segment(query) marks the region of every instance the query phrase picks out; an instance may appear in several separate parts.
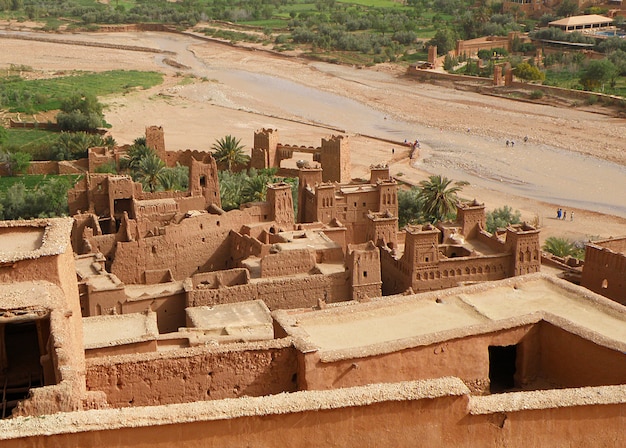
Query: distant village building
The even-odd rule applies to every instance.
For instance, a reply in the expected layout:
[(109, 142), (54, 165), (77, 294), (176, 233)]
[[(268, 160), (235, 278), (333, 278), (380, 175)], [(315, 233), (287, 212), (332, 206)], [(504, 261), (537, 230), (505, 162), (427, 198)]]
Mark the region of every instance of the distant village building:
[(580, 15), (578, 16), (572, 16), (554, 21), (548, 23), (548, 27), (555, 27), (567, 32), (575, 32), (573, 31), (583, 32), (606, 29), (613, 25), (613, 19), (604, 16), (596, 15)]

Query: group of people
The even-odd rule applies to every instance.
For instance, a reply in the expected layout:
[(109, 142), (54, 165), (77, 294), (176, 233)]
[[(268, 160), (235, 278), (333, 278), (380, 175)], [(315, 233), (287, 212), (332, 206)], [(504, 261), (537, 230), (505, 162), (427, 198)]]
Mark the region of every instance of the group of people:
[[(560, 208), (558, 208), (557, 213), (557, 219), (562, 220), (566, 220), (567, 216), (567, 211)], [(569, 213), (570, 217), (570, 221), (573, 221), (574, 217), (574, 213), (573, 211)]]
[[(515, 143), (515, 141), (506, 139), (506, 146), (509, 147), (509, 146), (514, 147)], [(525, 144), (526, 143), (528, 142), (528, 136), (524, 136), (523, 140)], [(469, 130), (468, 131), (469, 133)]]
[(417, 139), (413, 142), (409, 142), (406, 138), (404, 141), (405, 146), (406, 145), (409, 146), (413, 149), (420, 149), (420, 144), (418, 140)]

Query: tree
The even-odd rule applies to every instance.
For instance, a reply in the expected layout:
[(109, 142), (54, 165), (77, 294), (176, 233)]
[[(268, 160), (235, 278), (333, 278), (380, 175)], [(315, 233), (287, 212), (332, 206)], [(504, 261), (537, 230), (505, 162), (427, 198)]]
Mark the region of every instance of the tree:
[(31, 160), (30, 154), (24, 152), (18, 151), (16, 152), (4, 152), (0, 153), (0, 163), (2, 163), (7, 167), (7, 171), (9, 176), (13, 176), (17, 174), (24, 174), (27, 170)]
[(238, 209), (241, 203), (243, 185), (247, 176), (245, 172), (235, 173), (229, 171), (221, 170), (218, 171), (218, 175), (220, 190), (220, 196), (223, 209), (227, 211), (229, 210)]
[(506, 205), (501, 208), (494, 209), (493, 211), (486, 214), (486, 230), (491, 233), (493, 233), (499, 228), (504, 228), (511, 224), (519, 224), (521, 221), (521, 212), (518, 210), (513, 211), (511, 207)]
[(176, 167), (169, 168), (165, 167), (159, 175), (158, 180), (162, 188), (167, 191), (183, 191), (188, 189), (189, 181), (189, 168), (181, 165), (177, 163)]
[(87, 95), (75, 94), (62, 100), (61, 110), (56, 117), (57, 123), (62, 130), (69, 131), (92, 131), (104, 125), (104, 116), (102, 110), (102, 106), (94, 95)]
[(556, 10), (556, 14), (561, 17), (568, 17), (576, 14), (578, 10), (578, 2), (573, 0), (564, 0), (559, 5)]
[(87, 157), (88, 151), (89, 148), (102, 145), (104, 141), (99, 135), (93, 134), (89, 134), (85, 132), (62, 132), (52, 148), (52, 155), (57, 160), (74, 160)]
[(165, 167), (164, 163), (154, 151), (141, 159), (138, 164), (137, 169), (139, 179), (144, 187), (147, 187), (151, 192), (155, 192), (159, 184), (159, 178)]
[(440, 55), (446, 54), (455, 48), (456, 44), (456, 35), (452, 30), (448, 29), (441, 29), (436, 32), (434, 37), (429, 41), (427, 45), (433, 46), (437, 46), (437, 53)]
[(576, 243), (566, 238), (554, 237), (548, 237), (545, 241), (542, 247), (543, 250), (559, 257), (568, 257), (568, 256), (579, 259), (584, 258), (584, 245), (582, 248)]
[(399, 227), (402, 228), (408, 224), (420, 222), (423, 214), (421, 212), (422, 208), (418, 198), (419, 196), (419, 188), (413, 187), (409, 190), (398, 189), (398, 219)]
[(468, 185), (468, 182), (462, 181), (453, 182), (445, 177), (440, 175), (431, 175), (428, 180), (421, 181), (419, 185), (418, 201), (422, 204), (422, 211), (426, 220), (433, 223), (441, 221), (449, 217), (453, 216), (459, 199), (457, 193), (461, 191), (463, 186)]
[(526, 62), (522, 62), (515, 67), (514, 72), (515, 76), (521, 79), (528, 81), (539, 81), (545, 79), (545, 74), (537, 67)]
[(234, 167), (241, 165), (248, 165), (249, 157), (243, 153), (244, 146), (240, 144), (240, 140), (231, 135), (227, 135), (217, 141), (212, 145), (212, 149), (216, 152), (213, 154), (218, 164), (225, 165), (228, 171), (232, 172)]
[(138, 170), (140, 162), (143, 158), (155, 153), (153, 149), (146, 146), (145, 139), (137, 138), (128, 150), (125, 157), (120, 161), (120, 168), (129, 170), (132, 178), (138, 181)]
[(0, 125), (0, 146), (5, 143), (8, 139), (8, 132), (5, 127)]
[(618, 73), (617, 67), (608, 59), (604, 59), (600, 60), (591, 60), (581, 72), (579, 81), (585, 90), (591, 91), (595, 90), (599, 87), (604, 87), (605, 82), (614, 82), (615, 79)]

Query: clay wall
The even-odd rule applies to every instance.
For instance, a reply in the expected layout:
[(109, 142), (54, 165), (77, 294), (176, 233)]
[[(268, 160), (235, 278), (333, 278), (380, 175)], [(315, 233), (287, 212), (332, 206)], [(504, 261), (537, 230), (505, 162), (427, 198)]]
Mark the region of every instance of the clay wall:
[(476, 56), (479, 50), (487, 49), (487, 50), (495, 48), (503, 48), (510, 52), (511, 50), (511, 41), (509, 37), (501, 36), (490, 36), (488, 37), (484, 37), (468, 40), (458, 40), (456, 44), (456, 56), (464, 55), (469, 56)]
[[(84, 174), (87, 168), (86, 158), (74, 161), (31, 161), (26, 171), (26, 175), (45, 175), (50, 174), (54, 175), (63, 174)], [(0, 175), (4, 176), (8, 176), (10, 175), (7, 164), (2, 163), (0, 166)]]
[(306, 249), (300, 250), (294, 250), (284, 251), (273, 254), (269, 254), (261, 259), (260, 263), (261, 269), (261, 277), (279, 277), (307, 273), (316, 266), (315, 253)]
[[(212, 407), (222, 402), (180, 405), (180, 417), (162, 408), (163, 414), (154, 415), (151, 409), (118, 410), (96, 411), (91, 419), (82, 424), (63, 417), (61, 426), (54, 430), (37, 429), (38, 420), (6, 422), (11, 428), (20, 426), (19, 436), (6, 435), (2, 443), (5, 448), (20, 448), (24, 446), (101, 446), (136, 447), (138, 443), (155, 448), (169, 448), (174, 445), (180, 448), (238, 448), (242, 446), (286, 446), (295, 448), (317, 446), (392, 446), (397, 447), (424, 446), (452, 446), (460, 448), (481, 448), (493, 446), (505, 446), (509, 448), (526, 448), (530, 446), (562, 446), (565, 440), (570, 446), (607, 447), (619, 446), (625, 421), (623, 404), (582, 404), (575, 406), (556, 406), (472, 415), (468, 413), (468, 396), (455, 394), (429, 394), (408, 398), (388, 398), (387, 390), (365, 396), (358, 390), (348, 390), (337, 397), (341, 402), (334, 405), (318, 392), (303, 392), (283, 397), (252, 398), (234, 406), (228, 413)], [(355, 394), (362, 398), (357, 403), (350, 398)], [(301, 401), (306, 401), (309, 406), (300, 406)]]
[(297, 379), (297, 361), (295, 349), (285, 342), (279, 340), (255, 346), (248, 344), (229, 349), (200, 347), (173, 351), (166, 354), (160, 353), (92, 359), (87, 361), (87, 390), (106, 392), (108, 402), (112, 407), (149, 406), (251, 396), (261, 396), (295, 391)]
[[(530, 324), (525, 326), (455, 339), (449, 339), (442, 342), (398, 350), (390, 353), (370, 356), (359, 356), (355, 349), (355, 355), (334, 361), (321, 361), (318, 351), (300, 355), (302, 367), (299, 388), (305, 390), (322, 390), (378, 383), (387, 383), (453, 376), (460, 378), (472, 391), (481, 392), (489, 390), (489, 346), (507, 346), (522, 343), (534, 326)], [(537, 363), (536, 359), (527, 358), (526, 363)], [(530, 367), (526, 366), (522, 368), (529, 371)]]
[(314, 352), (300, 355), (301, 359), (300, 389), (330, 389), (375, 383), (404, 381), (453, 376), (460, 377), (470, 389), (478, 393), (489, 390), (489, 375), (490, 365), (488, 346), (517, 346), (515, 381), (515, 386), (530, 390), (551, 386), (556, 388), (581, 387), (622, 384), (626, 375), (625, 355), (619, 351), (601, 346), (542, 320), (538, 323), (457, 339), (449, 339), (443, 342), (409, 348), (382, 355), (345, 357), (335, 361), (322, 361), (318, 353)]
[(87, 286), (87, 295), (85, 299), (86, 311), (86, 316), (96, 316), (106, 314), (122, 314), (122, 304), (126, 301), (126, 297), (123, 284), (119, 284), (117, 287), (109, 289), (97, 289), (90, 285)]
[(27, 172), (30, 175), (59, 174), (58, 162), (54, 161), (32, 161), (29, 165)]
[(497, 256), (479, 257), (461, 257), (443, 260), (440, 260), (436, 266), (419, 269), (414, 269), (414, 277), (411, 286), (415, 292), (443, 289), (457, 286), (463, 283), (474, 282), (491, 281), (503, 279), (512, 276), (510, 267), (512, 255), (495, 255)]
[[(300, 398), (309, 402), (310, 406), (302, 407), (294, 403), (299, 396), (287, 396), (283, 406), (270, 406), (278, 397), (257, 398), (233, 406), (232, 411), (219, 417), (214, 416), (218, 410), (204, 410), (215, 403), (181, 405), (179, 418), (169, 414), (156, 414), (150, 408), (141, 413), (139, 424), (122, 411), (95, 411), (91, 420), (73, 424), (63, 416), (61, 427), (71, 429), (40, 430), (36, 428), (37, 419), (20, 423), (21, 435), (1, 441), (5, 448), (25, 448), (43, 446), (103, 446), (136, 447), (138, 443), (145, 447), (218, 448), (249, 446), (287, 446), (295, 448), (325, 445), (338, 447), (369, 446), (389, 446), (404, 447), (415, 446), (417, 440), (421, 446), (454, 446), (460, 448), (482, 448), (486, 446), (506, 446), (510, 448), (525, 448), (531, 446), (562, 446), (565, 439), (570, 446), (619, 446), (625, 419), (623, 404), (582, 404), (578, 406), (548, 407), (473, 415), (468, 413), (468, 396), (454, 394), (385, 399), (377, 396), (354, 404), (348, 396), (340, 395), (341, 402), (332, 405), (316, 392), (306, 392)], [(6, 422), (14, 427), (19, 422)], [(388, 396), (385, 389), (380, 395)]]
[[(605, 104), (615, 103), (616, 105), (622, 98), (595, 92), (590, 92), (579, 90), (574, 90), (550, 86), (513, 81), (506, 87), (492, 87), (493, 80), (489, 78), (482, 78), (431, 71), (432, 70), (420, 70), (414, 66), (410, 66), (407, 71), (408, 75), (418, 78), (423, 82), (427, 82), (449, 88), (454, 88), (457, 86), (465, 90), (471, 90), (480, 93), (497, 93), (503, 95), (512, 90), (518, 91), (521, 89), (525, 90), (529, 93), (536, 90), (544, 92), (546, 94), (575, 100), (586, 101), (592, 97), (599, 99)], [(545, 47), (544, 52), (549, 53), (549, 49)], [(472, 88), (468, 82), (471, 82)]]
[(103, 347), (88, 349), (85, 350), (85, 359), (98, 358), (108, 356), (131, 355), (142, 353), (150, 353), (158, 351), (158, 345), (156, 340), (148, 340), (150, 341), (145, 341), (130, 343), (122, 345), (118, 345)]
[(560, 387), (576, 387), (623, 384), (626, 378), (626, 354), (601, 346), (546, 322), (541, 322), (540, 341), (541, 375), (551, 384), (556, 384)]
[(259, 257), (260, 258), (269, 253), (270, 246), (263, 243), (257, 239), (246, 234), (241, 234), (232, 230), (229, 235), (230, 241), (230, 260), (229, 264), (236, 266), (243, 260), (251, 256)]
[(229, 287), (239, 285), (244, 285), (249, 283), (249, 274), (247, 269), (243, 268), (237, 268), (228, 270), (198, 274), (191, 277), (191, 287), (201, 289), (216, 289), (224, 286)]
[(186, 294), (182, 291), (175, 291), (177, 292), (167, 293), (157, 297), (151, 296), (147, 296), (128, 300), (122, 304), (122, 314), (137, 313), (141, 313), (150, 310), (156, 313), (158, 330), (160, 334), (164, 334), (178, 331), (178, 329), (186, 325), (186, 315), (185, 311), (186, 299)]
[(382, 294), (381, 285), (382, 287), (380, 261), (380, 253), (376, 246), (369, 242), (355, 247), (351, 245), (349, 255), (347, 258), (352, 278), (352, 300), (365, 300), (372, 297), (380, 297)]
[(174, 279), (181, 280), (196, 273), (225, 269), (234, 267), (232, 256), (230, 252), (231, 244), (228, 237), (230, 229), (239, 229), (245, 224), (259, 222), (268, 215), (266, 207), (262, 205), (228, 212), (222, 215), (202, 214), (193, 218), (185, 219), (178, 224), (171, 224), (161, 229), (158, 235), (141, 239), (137, 241), (118, 242), (115, 249), (115, 258), (111, 266), (111, 272), (126, 284), (142, 283), (144, 270), (157, 270), (167, 268), (171, 270)]
[(381, 269), (382, 291), (383, 295), (390, 295), (405, 292), (411, 285), (411, 270), (400, 260), (395, 258), (394, 254), (390, 248), (383, 247), (380, 249), (381, 261)]
[(626, 238), (602, 241), (601, 243), (587, 245), (584, 265), (582, 270), (581, 285), (595, 292), (620, 303), (626, 306)]
[(351, 290), (350, 277), (343, 273), (326, 275), (309, 275), (267, 280), (256, 280), (249, 284), (216, 289), (195, 289), (187, 293), (187, 307), (235, 303), (250, 300), (263, 300), (270, 310), (282, 309), (307, 308), (317, 306), (319, 300), (324, 300), (329, 303), (350, 300), (352, 294)]

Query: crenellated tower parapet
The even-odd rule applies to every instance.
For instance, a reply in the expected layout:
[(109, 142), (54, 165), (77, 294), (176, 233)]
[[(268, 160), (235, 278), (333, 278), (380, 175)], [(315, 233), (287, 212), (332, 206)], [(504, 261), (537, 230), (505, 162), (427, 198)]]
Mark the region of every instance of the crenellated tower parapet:
[(323, 171), (323, 180), (329, 182), (348, 183), (351, 181), (350, 166), (350, 155), (349, 140), (348, 136), (340, 135), (334, 135), (327, 139), (322, 139), (320, 159)]

